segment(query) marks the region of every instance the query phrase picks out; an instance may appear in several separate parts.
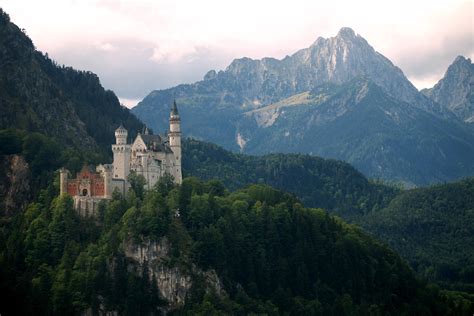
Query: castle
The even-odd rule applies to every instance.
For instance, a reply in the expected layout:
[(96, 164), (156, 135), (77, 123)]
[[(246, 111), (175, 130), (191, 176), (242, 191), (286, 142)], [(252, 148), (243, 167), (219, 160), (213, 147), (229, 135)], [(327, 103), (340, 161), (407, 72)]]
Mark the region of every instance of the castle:
[(143, 134), (139, 133), (131, 144), (127, 143), (128, 132), (121, 124), (115, 131), (116, 142), (112, 145), (113, 159), (113, 164), (102, 164), (95, 167), (84, 166), (74, 179), (70, 177), (70, 173), (64, 168), (60, 168), (60, 194), (68, 193), (74, 200), (74, 207), (81, 215), (86, 216), (94, 214), (100, 201), (111, 199), (113, 191), (117, 191), (124, 195), (130, 189), (130, 184), (127, 179), (132, 170), (146, 179), (145, 189), (151, 189), (163, 175), (170, 174), (178, 184), (182, 182), (181, 161), (181, 139), (180, 118), (177, 107), (174, 101), (170, 115), (170, 130), (166, 137), (149, 134), (146, 128)]

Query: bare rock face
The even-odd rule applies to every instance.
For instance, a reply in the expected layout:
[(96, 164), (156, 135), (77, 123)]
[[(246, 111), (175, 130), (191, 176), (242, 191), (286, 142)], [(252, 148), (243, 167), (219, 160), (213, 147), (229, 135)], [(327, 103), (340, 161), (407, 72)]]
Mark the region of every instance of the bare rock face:
[(214, 270), (204, 272), (191, 264), (191, 271), (182, 271), (180, 268), (172, 266), (169, 262), (169, 257), (170, 245), (167, 238), (163, 238), (158, 242), (147, 240), (139, 243), (129, 240), (124, 245), (125, 256), (136, 262), (141, 267), (147, 267), (150, 280), (155, 279), (161, 297), (168, 301), (170, 310), (184, 304), (187, 295), (193, 284), (193, 276), (199, 276), (206, 284), (209, 290), (214, 289), (217, 293), (224, 294), (222, 284)]
[(24, 208), (28, 203), (30, 196), (30, 179), (29, 168), (27, 163), (22, 156), (16, 155), (8, 155), (3, 158), (2, 165), (0, 169), (2, 174), (0, 176), (1, 179), (0, 184), (0, 208), (1, 216), (10, 217)]
[(458, 118), (468, 123), (474, 123), (474, 65), (469, 58), (458, 56), (448, 68), (444, 76), (433, 88), (424, 90), (421, 92), (431, 98), (442, 106), (453, 112)]

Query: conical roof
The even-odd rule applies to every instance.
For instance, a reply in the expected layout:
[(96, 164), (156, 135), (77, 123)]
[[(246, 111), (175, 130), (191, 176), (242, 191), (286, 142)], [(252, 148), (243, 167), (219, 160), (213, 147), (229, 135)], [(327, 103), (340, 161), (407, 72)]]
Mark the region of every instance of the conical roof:
[(179, 116), (179, 114), (178, 109), (176, 104), (176, 100), (174, 100), (171, 112), (171, 115), (175, 116)]

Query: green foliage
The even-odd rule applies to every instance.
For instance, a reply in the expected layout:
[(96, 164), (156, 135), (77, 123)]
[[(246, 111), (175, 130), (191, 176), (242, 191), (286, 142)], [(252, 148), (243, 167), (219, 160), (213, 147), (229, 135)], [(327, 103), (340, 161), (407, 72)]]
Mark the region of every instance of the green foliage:
[(474, 293), (474, 185), (474, 179), (470, 178), (456, 183), (440, 185), (429, 188), (416, 189), (403, 192), (393, 200), (385, 209), (370, 214), (357, 220), (362, 226), (390, 244), (396, 250), (411, 263), (412, 267), (423, 277), (428, 280), (437, 282), (445, 287), (463, 290)]
[(379, 209), (387, 205), (394, 196), (398, 193), (399, 189), (385, 185), (380, 182), (370, 182), (359, 172), (348, 164), (340, 161), (323, 159), (307, 155), (291, 154), (275, 154), (263, 156), (246, 156), (232, 153), (212, 144), (186, 138), (183, 143), (183, 171), (186, 176), (193, 176), (206, 180), (218, 179), (224, 183), (229, 189), (234, 190), (249, 184), (258, 182), (268, 184), (282, 190), (293, 193), (307, 206), (325, 208), (348, 219)]
[(20, 153), (22, 151), (23, 139), (25, 133), (12, 129), (7, 129), (5, 130), (0, 130), (0, 155), (8, 155)]
[(139, 174), (138, 174), (134, 171), (130, 171), (129, 175), (128, 175), (127, 179), (131, 186), (131, 190), (133, 190), (133, 191), (138, 198), (143, 199), (144, 191), (144, 187), (146, 183), (146, 180), (143, 175)]
[(357, 228), (331, 216), (323, 210), (304, 208), (294, 196), (261, 184), (255, 185), (230, 193), (216, 180), (204, 183), (194, 178), (185, 178), (180, 186), (173, 185), (165, 178), (151, 190), (144, 192), (143, 199), (133, 192), (126, 197), (115, 194), (111, 201), (101, 206), (95, 218), (80, 218), (72, 208), (72, 199), (66, 196), (55, 197), (55, 191), (43, 190), (36, 203), (30, 204), (26, 212), (19, 215), (7, 235), (0, 235), (1, 293), (14, 298), (16, 312), (30, 314), (77, 314), (83, 312), (116, 311), (120, 314), (159, 314), (159, 308), (166, 305), (157, 286), (156, 279), (148, 275), (147, 261), (140, 266), (125, 256), (124, 245), (149, 240), (158, 241), (165, 237), (171, 245), (167, 264), (189, 273), (193, 265), (203, 270), (214, 270), (220, 278), (225, 294), (206, 289), (206, 281), (193, 273), (193, 286), (184, 305), (173, 313), (180, 315), (290, 315), (440, 314), (447, 315), (472, 311), (474, 299), (466, 293), (443, 291), (419, 282), (410, 269), (398, 255)]

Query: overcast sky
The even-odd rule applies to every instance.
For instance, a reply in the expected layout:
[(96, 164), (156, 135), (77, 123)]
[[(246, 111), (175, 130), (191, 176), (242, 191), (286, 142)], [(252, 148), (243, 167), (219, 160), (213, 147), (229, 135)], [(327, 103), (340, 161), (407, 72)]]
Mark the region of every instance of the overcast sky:
[(343, 25), (350, 27), (366, 39), (378, 51), (393, 61), (418, 88), (430, 87), (443, 76), (446, 69), (456, 56), (461, 55), (474, 59), (474, 1), (400, 0), (396, 1), (368, 0), (347, 1), (335, 0), (290, 0), (286, 1), (268, 0), (124, 0), (0, 0), (0, 5), (20, 28), (24, 28), (37, 47), (61, 64), (69, 65), (82, 70), (89, 70), (98, 74), (104, 87), (115, 91), (124, 104), (131, 107), (153, 90), (166, 88), (182, 83), (190, 83), (201, 79), (207, 71), (224, 69), (233, 59), (245, 56), (253, 58), (272, 57), (281, 58), (313, 43), (317, 37), (333, 37)]

